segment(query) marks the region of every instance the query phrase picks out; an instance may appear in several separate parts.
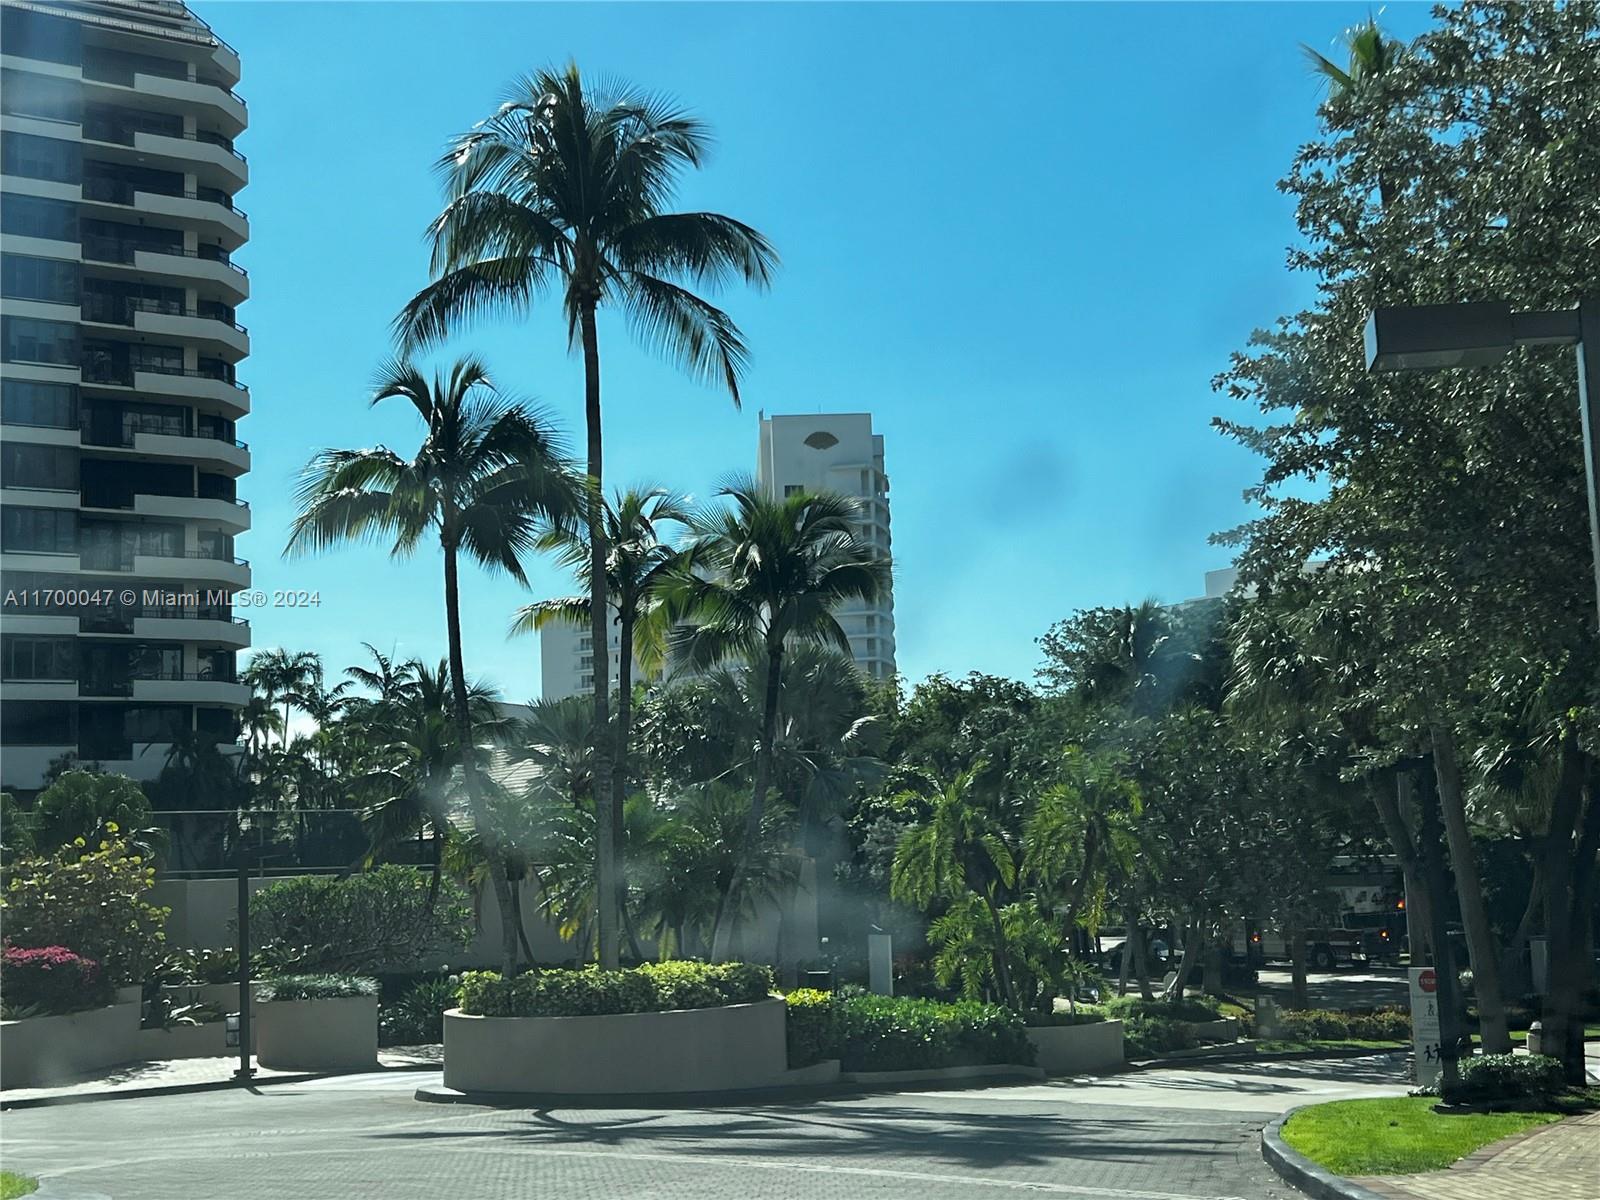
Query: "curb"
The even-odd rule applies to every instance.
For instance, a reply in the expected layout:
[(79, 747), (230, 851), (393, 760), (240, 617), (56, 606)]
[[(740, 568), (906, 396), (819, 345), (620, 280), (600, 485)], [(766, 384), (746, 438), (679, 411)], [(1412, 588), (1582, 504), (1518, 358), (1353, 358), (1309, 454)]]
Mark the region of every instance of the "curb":
[(1408, 1053), (1411, 1048), (1399, 1045), (1386, 1048), (1336, 1048), (1288, 1051), (1240, 1052), (1225, 1047), (1214, 1053), (1181, 1052), (1170, 1056), (1130, 1061), (1127, 1065), (1129, 1070), (1140, 1070), (1167, 1067), (1180, 1067), (1193, 1063), (1247, 1063), (1336, 1059), (1348, 1059)]
[(409, 1064), (377, 1068), (372, 1072), (305, 1072), (252, 1078), (248, 1080), (227, 1079), (185, 1084), (173, 1084), (7, 1100), (0, 1092), (0, 1111), (15, 1111), (87, 1103), (181, 1095), (288, 1084), (296, 1084), (348, 1075), (384, 1072), (442, 1071), (442, 1064)]
[(476, 1105), (486, 1107), (544, 1109), (581, 1107), (598, 1108), (687, 1108), (739, 1104), (783, 1104), (821, 1099), (876, 1094), (987, 1087), (1000, 1083), (1029, 1083), (1046, 1077), (1034, 1067), (995, 1068), (993, 1072), (980, 1075), (947, 1075), (938, 1079), (916, 1071), (917, 1078), (894, 1080), (861, 1080), (845, 1072), (837, 1082), (704, 1092), (574, 1094), (525, 1092), (465, 1092), (439, 1085), (426, 1085), (415, 1090), (414, 1098), (423, 1103)]
[(1261, 1136), (1262, 1157), (1284, 1181), (1317, 1200), (1387, 1200), (1377, 1193), (1344, 1177), (1336, 1175), (1292, 1149), (1281, 1139), (1282, 1126), (1297, 1113), (1310, 1106), (1297, 1106), (1264, 1127)]

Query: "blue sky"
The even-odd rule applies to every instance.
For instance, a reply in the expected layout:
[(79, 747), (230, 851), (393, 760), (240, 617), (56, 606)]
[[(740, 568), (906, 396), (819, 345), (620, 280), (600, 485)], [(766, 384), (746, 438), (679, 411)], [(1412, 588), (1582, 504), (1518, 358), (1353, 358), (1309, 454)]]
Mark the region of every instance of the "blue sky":
[[(652, 5), (198, 3), (195, 9), (241, 52), (252, 126), (240, 142), (253, 176), (242, 196), (253, 238), (237, 259), (249, 269), (252, 414), (240, 427), (255, 456), (244, 486), (256, 528), (239, 542), (261, 588), (317, 591), (319, 608), (251, 611), (254, 644), (318, 650), (335, 669), (360, 658), (359, 642), (430, 659), (443, 655), (441, 573), (436, 551), (398, 562), (376, 548), (282, 560), (297, 471), (322, 446), (417, 445), (408, 408), (369, 410), (365, 394), (397, 309), (426, 279), (421, 232), (440, 204), (431, 165), (448, 138), (489, 113), (517, 73), (573, 57), (590, 76), (616, 75), (675, 96), (712, 123), (719, 145), (710, 167), (685, 181), (681, 207), (718, 209), (758, 226), (776, 242), (785, 264), (770, 294), (725, 294), (754, 351), (742, 410), (631, 345), (620, 323), (602, 323), (608, 483), (659, 481), (706, 497), (725, 474), (754, 467), (758, 412), (870, 411), (885, 438), (893, 508), (899, 664), (907, 679), (976, 669), (1031, 679), (1040, 633), (1078, 607), (1199, 594), (1204, 572), (1228, 561), (1206, 538), (1249, 515), (1240, 497), (1258, 465), (1208, 426), (1231, 406), (1209, 383), (1252, 330), (1308, 302), (1310, 285), (1283, 269), (1293, 205), (1273, 187), (1314, 127), (1319, 90), (1298, 48), (1305, 41), (1340, 60), (1339, 31), (1368, 15), (1364, 4)], [(554, 310), (521, 325), (482, 326), (449, 349), (481, 352), (504, 387), (535, 399), (579, 444), (582, 374)], [(511, 611), (530, 595), (506, 579), (471, 573), (463, 597), (468, 666), (519, 700), (538, 693), (537, 643), (504, 636)], [(1383, 14), (1391, 33), (1410, 38), (1429, 21), (1420, 3)], [(532, 564), (532, 595), (566, 594), (573, 586), (552, 564)]]

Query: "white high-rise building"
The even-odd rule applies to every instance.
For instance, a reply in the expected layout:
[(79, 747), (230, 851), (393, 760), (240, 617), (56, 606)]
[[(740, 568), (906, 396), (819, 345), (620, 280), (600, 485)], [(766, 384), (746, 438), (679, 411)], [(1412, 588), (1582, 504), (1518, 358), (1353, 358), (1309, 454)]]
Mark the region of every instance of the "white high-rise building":
[[(540, 630), (541, 694), (544, 700), (558, 700), (577, 695), (592, 695), (596, 658), (590, 624), (586, 621), (580, 625), (554, 621)], [(610, 627), (607, 651), (608, 678), (613, 692), (618, 688), (620, 670), (620, 636), (614, 620)], [(644, 678), (636, 660), (631, 668), (634, 683)]]
[(234, 615), (233, 595), (251, 584), (250, 565), (235, 556), (235, 538), (250, 528), (250, 511), (238, 493), (251, 457), (236, 425), (250, 410), (250, 395), (236, 375), (250, 342), (235, 313), (250, 291), (245, 273), (233, 260), (250, 233), (235, 200), (249, 173), (233, 142), (247, 127), (238, 54), (181, 3), (164, 0), (7, 0), (0, 8), (1, 257), (4, 313), (0, 338), (0, 564), (7, 598), (0, 644), (2, 784), (26, 792), (40, 787), (49, 763), (68, 754), (144, 780), (155, 777), (179, 738), (233, 743), (250, 689), (236, 680), (235, 655), (249, 644), (249, 625)]
[[(887, 561), (891, 555), (889, 480), (884, 468), (884, 437), (873, 432), (870, 413), (836, 413), (761, 417), (756, 480), (767, 494), (780, 498), (798, 491), (831, 491), (860, 499), (863, 507), (858, 530)], [(871, 679), (890, 679), (897, 670), (892, 586), (874, 602), (853, 601), (840, 607), (835, 614), (849, 639), (854, 662)]]

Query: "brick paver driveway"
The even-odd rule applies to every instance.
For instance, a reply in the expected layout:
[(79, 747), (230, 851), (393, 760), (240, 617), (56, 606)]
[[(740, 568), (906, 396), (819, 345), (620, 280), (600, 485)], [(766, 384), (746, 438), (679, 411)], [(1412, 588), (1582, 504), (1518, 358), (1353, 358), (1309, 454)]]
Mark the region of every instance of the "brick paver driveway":
[[(1308, 1098), (1306, 1080), (1220, 1067), (966, 1091), (884, 1094), (744, 1108), (503, 1110), (421, 1104), (411, 1097), (419, 1077), (393, 1074), (192, 1095), (109, 1101), (5, 1113), (0, 1142), (6, 1168), (41, 1175), (46, 1198), (135, 1200), (381, 1197), (386, 1200), (566, 1197), (638, 1198), (877, 1197), (953, 1200), (1031, 1192), (1085, 1200), (1280, 1200), (1296, 1195), (1259, 1160), (1258, 1130), (1274, 1113)], [(1329, 1063), (1330, 1075), (1308, 1085), (1331, 1096), (1373, 1089)]]

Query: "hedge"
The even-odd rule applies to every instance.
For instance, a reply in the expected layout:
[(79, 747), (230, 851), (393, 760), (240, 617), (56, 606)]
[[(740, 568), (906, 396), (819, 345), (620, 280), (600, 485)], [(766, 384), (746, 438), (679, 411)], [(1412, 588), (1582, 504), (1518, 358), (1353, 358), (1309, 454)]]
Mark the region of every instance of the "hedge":
[(1411, 1021), (1408, 1013), (1398, 1009), (1381, 1009), (1368, 1012), (1347, 1012), (1331, 1010), (1285, 1010), (1278, 1014), (1279, 1037), (1293, 1041), (1340, 1040), (1361, 1040), (1403, 1042), (1411, 1037)]
[(1460, 1062), (1458, 1083), (1444, 1098), (1451, 1102), (1480, 1103), (1507, 1100), (1543, 1102), (1565, 1090), (1564, 1067), (1559, 1060), (1541, 1055), (1500, 1054), (1466, 1058)]
[(1161, 999), (1144, 1000), (1141, 996), (1114, 996), (1106, 1001), (1104, 1007), (1108, 1016), (1123, 1019), (1147, 1017), (1170, 1021), (1201, 1023), (1220, 1019), (1220, 1001), (1210, 996), (1196, 996), (1173, 1000)]
[(461, 1010), (468, 1015), (508, 1017), (603, 1015), (663, 1011), (748, 1003), (766, 998), (772, 991), (771, 968), (753, 964), (707, 964), (691, 962), (669, 962), (607, 972), (598, 968), (537, 970), (507, 980), (495, 971), (466, 972), (461, 979)]
[(1076, 1011), (1066, 1010), (1055, 1010), (1047, 1012), (1030, 1012), (1025, 1015), (1025, 1022), (1028, 1027), (1049, 1027), (1072, 1026), (1101, 1023), (1109, 1019), (1105, 1009), (1094, 1005), (1080, 1003), (1076, 1007)]
[(862, 995), (842, 999), (805, 988), (788, 994), (790, 1067), (799, 1067), (828, 1058), (839, 1058), (844, 1071), (895, 1071), (992, 1064), (1032, 1065), (1035, 1053), (1021, 1016), (1007, 1008), (970, 1001), (943, 1003), (923, 999)]

